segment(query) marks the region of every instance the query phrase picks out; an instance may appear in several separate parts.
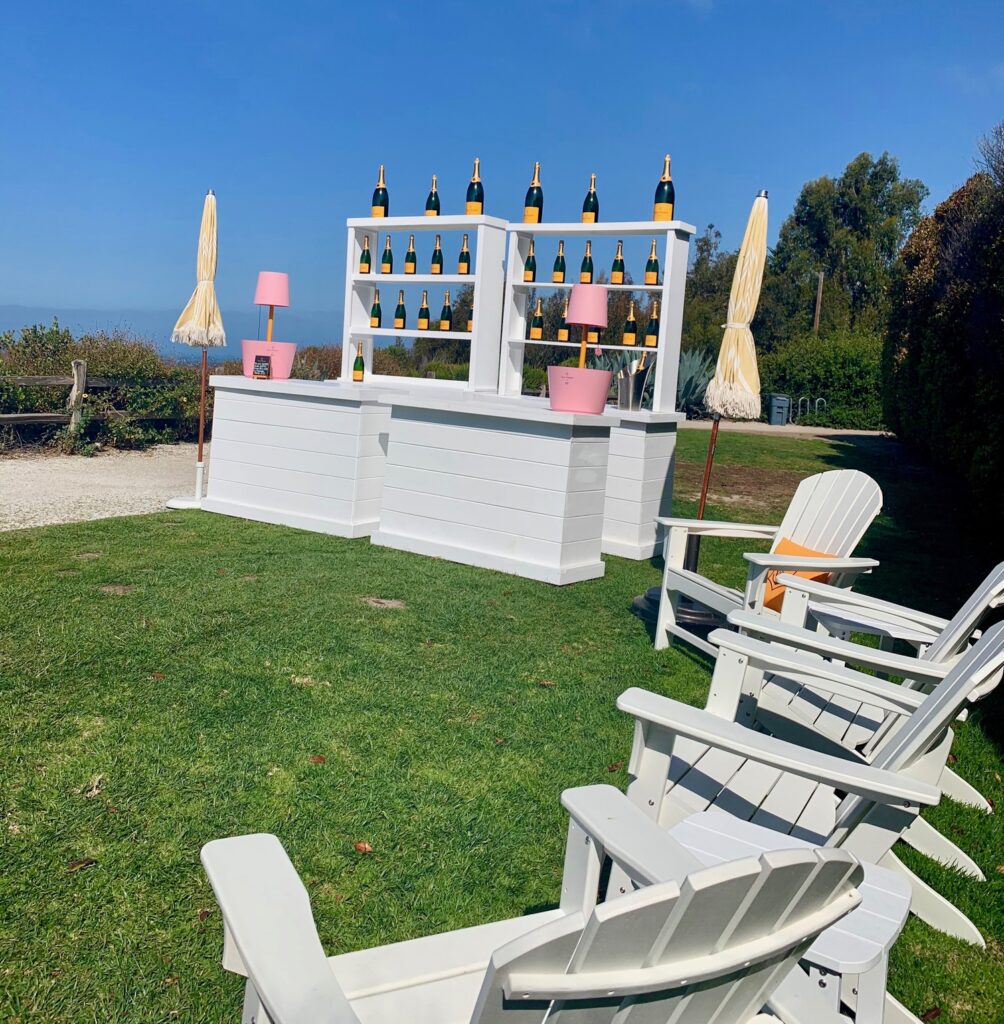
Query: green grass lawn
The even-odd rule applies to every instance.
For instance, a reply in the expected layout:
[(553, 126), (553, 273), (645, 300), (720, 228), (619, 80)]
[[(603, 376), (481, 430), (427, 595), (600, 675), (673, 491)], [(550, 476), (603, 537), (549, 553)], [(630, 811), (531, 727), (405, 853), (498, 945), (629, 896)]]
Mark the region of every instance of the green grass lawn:
[[(629, 604), (659, 577), (655, 565), (609, 558), (604, 579), (560, 588), (333, 538), (199, 513), (169, 513), (0, 535), (0, 780), (5, 818), (0, 835), (0, 1020), (12, 1022), (237, 1021), (242, 983), (220, 970), (221, 921), (197, 858), (202, 843), (229, 834), (267, 830), (279, 835), (308, 885), (323, 943), (334, 953), (513, 915), (557, 900), (565, 823), (557, 798), (564, 787), (599, 782), (624, 786), (632, 723), (613, 707), (622, 689), (637, 684), (701, 704), (709, 681), (708, 662), (681, 646), (658, 654)], [(858, 466), (876, 475), (886, 492), (886, 511), (863, 547), (886, 563), (865, 588), (949, 614), (1000, 555), (965, 532), (948, 483), (911, 465), (896, 446), (722, 435), (710, 515), (773, 520), (802, 475), (836, 466)], [(959, 904), (988, 937), (987, 951), (966, 946), (911, 920), (894, 952), (890, 988), (916, 1013), (940, 1007), (939, 1024), (1000, 1024), (1004, 1013), (1004, 834), (1000, 820), (947, 802), (926, 813), (981, 865), (990, 880), (978, 884), (904, 852), (906, 860)], [(958, 732), (955, 769), (1000, 803), (1000, 702), (986, 701)], [(681, 432), (678, 509), (688, 515), (707, 434)], [(701, 563), (726, 582), (743, 577), (739, 543), (705, 543)], [(401, 602), (402, 607), (373, 607), (373, 597)]]

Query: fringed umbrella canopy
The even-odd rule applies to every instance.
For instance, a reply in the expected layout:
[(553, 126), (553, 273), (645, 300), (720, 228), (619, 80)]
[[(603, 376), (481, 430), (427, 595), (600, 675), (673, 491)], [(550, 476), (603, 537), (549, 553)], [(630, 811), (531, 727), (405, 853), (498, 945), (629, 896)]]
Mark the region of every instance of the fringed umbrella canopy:
[(197, 284), (190, 300), (176, 323), (171, 336), (171, 341), (197, 347), (222, 346), (227, 343), (214, 286), (217, 261), (217, 223), (216, 200), (214, 193), (210, 190), (205, 199), (199, 238), (197, 264)]
[(757, 308), (766, 260), (767, 200), (766, 193), (760, 193), (754, 201), (740, 250), (731, 290), (726, 323), (715, 374), (706, 391), (705, 404), (709, 411), (726, 418), (743, 420), (758, 419), (761, 411), (760, 384), (753, 338), (750, 325)]

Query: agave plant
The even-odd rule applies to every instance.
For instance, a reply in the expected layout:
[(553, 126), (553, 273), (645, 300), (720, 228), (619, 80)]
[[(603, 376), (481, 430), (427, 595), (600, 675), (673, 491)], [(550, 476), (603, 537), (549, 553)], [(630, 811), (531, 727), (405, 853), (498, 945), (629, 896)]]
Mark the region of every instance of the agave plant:
[(691, 416), (698, 414), (703, 410), (703, 402), (705, 393), (713, 372), (713, 356), (706, 348), (686, 350), (681, 355), (677, 387), (676, 409)]

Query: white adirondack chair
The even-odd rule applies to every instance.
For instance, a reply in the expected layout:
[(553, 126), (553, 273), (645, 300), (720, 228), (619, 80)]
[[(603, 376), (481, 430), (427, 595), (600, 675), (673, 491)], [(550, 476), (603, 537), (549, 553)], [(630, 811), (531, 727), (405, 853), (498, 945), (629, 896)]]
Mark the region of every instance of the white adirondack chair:
[[(591, 787), (562, 796), (572, 812), (561, 902), (556, 910), (327, 958), (317, 935), (305, 888), (275, 836), (253, 834), (206, 844), (201, 855), (224, 919), (224, 967), (247, 976), (243, 1024), (528, 1024), (559, 1019), (567, 1024), (770, 1024), (777, 1019), (759, 1012), (774, 992), (804, 976), (795, 964), (814, 939), (859, 906), (862, 869), (854, 857), (842, 851), (801, 849), (774, 851), (689, 873), (680, 881), (652, 882), (652, 873), (665, 872), (667, 862), (694, 862), (678, 845), (611, 787)], [(788, 1024), (837, 1024), (839, 1019), (804, 984), (788, 1002), (802, 1011), (783, 1015)], [(645, 886), (596, 906), (600, 867), (604, 856)]]
[[(673, 635), (681, 638), (714, 657), (715, 646), (692, 630), (678, 615), (681, 598), (687, 598), (723, 621), (731, 610), (760, 606), (768, 573), (805, 571), (830, 574), (830, 582), (839, 587), (849, 587), (857, 576), (879, 565), (874, 559), (852, 557), (852, 552), (882, 507), (881, 489), (870, 477), (856, 470), (839, 470), (816, 475), (801, 481), (779, 526), (662, 517), (656, 521), (666, 529), (664, 553), (665, 563), (655, 630), (655, 649), (667, 648)], [(772, 541), (771, 553), (745, 555), (750, 564), (745, 592), (726, 587), (684, 567), (689, 537), (753, 538)], [(786, 541), (833, 557), (781, 554), (775, 550)]]
[[(867, 863), (882, 864), (907, 873), (912, 883), (914, 913), (938, 929), (982, 945), (982, 935), (959, 910), (902, 866), (891, 849), (917, 818), (920, 804), (936, 802), (921, 796), (918, 787), (933, 793), (952, 742), (951, 724), (967, 701), (970, 689), (1004, 666), (1004, 622), (991, 627), (947, 673), (930, 696), (860, 674), (805, 653), (721, 630), (715, 641), (720, 647), (708, 709), (703, 711), (636, 688), (622, 693), (617, 705), (637, 718), (628, 797), (668, 828), (711, 807), (818, 844), (849, 849)], [(870, 704), (904, 719), (871, 753), (870, 759), (841, 747), (837, 756), (769, 736), (730, 719), (725, 709), (738, 707), (744, 682), (750, 674), (789, 673), (833, 694), (861, 701), (864, 692)], [(884, 788), (873, 785), (881, 775)]]

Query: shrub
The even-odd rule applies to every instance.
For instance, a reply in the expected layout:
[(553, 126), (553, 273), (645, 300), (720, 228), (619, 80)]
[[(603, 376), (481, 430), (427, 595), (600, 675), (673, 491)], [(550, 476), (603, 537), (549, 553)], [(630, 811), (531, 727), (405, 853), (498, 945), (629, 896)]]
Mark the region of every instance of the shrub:
[(872, 332), (847, 330), (821, 338), (810, 334), (797, 336), (780, 343), (770, 352), (760, 356), (761, 393), (781, 392), (789, 395), (795, 408), (800, 397), (808, 396), (813, 407), (817, 398), (825, 399), (826, 407), (801, 418), (801, 422), (848, 429), (881, 429), (883, 425), (881, 402), (881, 370), (882, 338)]

